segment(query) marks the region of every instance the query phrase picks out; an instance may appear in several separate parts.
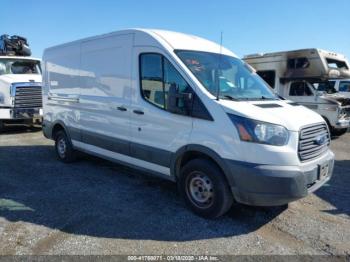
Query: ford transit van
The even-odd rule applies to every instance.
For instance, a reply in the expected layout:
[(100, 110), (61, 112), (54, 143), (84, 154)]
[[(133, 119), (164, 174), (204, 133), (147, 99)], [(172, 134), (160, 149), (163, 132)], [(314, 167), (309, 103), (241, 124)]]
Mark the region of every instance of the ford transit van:
[(70, 162), (75, 159), (76, 151), (81, 151), (158, 175), (177, 183), (180, 192), (188, 205), (196, 214), (210, 218), (218, 217), (226, 212), (234, 202), (260, 206), (282, 205), (301, 198), (316, 190), (331, 178), (335, 155), (329, 150), (330, 138), (327, 123), (320, 115), (302, 106), (279, 99), (252, 68), (227, 49), (207, 40), (191, 35), (158, 30), (132, 29), (88, 38), (46, 49), (43, 56), (43, 93), (44, 113), (43, 132), (46, 137), (54, 140), (58, 158), (64, 162)]

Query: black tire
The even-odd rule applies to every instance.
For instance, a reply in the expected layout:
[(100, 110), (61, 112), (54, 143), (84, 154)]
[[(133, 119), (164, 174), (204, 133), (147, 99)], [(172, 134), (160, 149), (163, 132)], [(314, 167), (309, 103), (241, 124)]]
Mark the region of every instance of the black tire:
[(71, 141), (64, 131), (58, 131), (56, 135), (55, 136), (55, 148), (58, 159), (65, 163), (70, 163), (75, 161), (76, 159), (76, 153), (72, 145)]
[(178, 183), (178, 188), (181, 196), (192, 211), (198, 215), (205, 218), (216, 218), (222, 215), (228, 211), (234, 202), (233, 196), (227, 181), (222, 172), (214, 163), (209, 160), (201, 159), (195, 159), (188, 163), (182, 168)]
[(343, 128), (341, 129), (332, 129), (332, 132), (331, 132), (333, 136), (340, 136), (345, 134), (348, 130), (348, 128)]

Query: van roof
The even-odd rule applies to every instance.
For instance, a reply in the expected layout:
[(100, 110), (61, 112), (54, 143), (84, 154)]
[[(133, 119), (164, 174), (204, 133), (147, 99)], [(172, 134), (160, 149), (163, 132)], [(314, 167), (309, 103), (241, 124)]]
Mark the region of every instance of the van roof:
[(106, 37), (111, 36), (123, 34), (144, 34), (149, 36), (155, 40), (161, 45), (170, 49), (177, 50), (196, 50), (206, 52), (220, 53), (232, 56), (237, 57), (234, 53), (218, 44), (203, 38), (196, 36), (177, 32), (162, 30), (154, 29), (150, 29), (136, 28), (134, 29), (128, 29), (95, 36), (82, 39), (48, 48), (45, 51), (72, 44)]

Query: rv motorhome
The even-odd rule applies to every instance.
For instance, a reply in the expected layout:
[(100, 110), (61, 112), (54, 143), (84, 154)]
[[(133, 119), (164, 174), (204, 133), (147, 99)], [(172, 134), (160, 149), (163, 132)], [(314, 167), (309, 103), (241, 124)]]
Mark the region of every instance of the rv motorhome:
[(277, 94), (286, 99), (291, 100), (309, 108), (320, 114), (327, 122), (331, 131), (335, 135), (340, 135), (346, 132), (350, 124), (350, 99), (336, 92), (326, 92), (330, 89), (328, 80), (350, 77), (350, 67), (348, 62), (343, 55), (338, 54), (319, 49), (301, 49), (303, 50), (247, 55), (242, 59), (253, 67), (262, 78), (274, 89)]
[(245, 63), (230, 51), (217, 44), (196, 36), (167, 31), (143, 29), (131, 29), (88, 38), (46, 49), (43, 56), (43, 108), (44, 112), (43, 131), (46, 137), (54, 140), (56, 153), (60, 160), (67, 163), (75, 159), (76, 150), (81, 151), (152, 173), (178, 183), (179, 192), (193, 211), (204, 217), (217, 217), (225, 213), (235, 201), (246, 204), (267, 206), (282, 205), (303, 197), (319, 188), (329, 180), (333, 172), (334, 155), (329, 148), (330, 138), (326, 122), (321, 116), (302, 106), (295, 106), (278, 98), (261, 78)]

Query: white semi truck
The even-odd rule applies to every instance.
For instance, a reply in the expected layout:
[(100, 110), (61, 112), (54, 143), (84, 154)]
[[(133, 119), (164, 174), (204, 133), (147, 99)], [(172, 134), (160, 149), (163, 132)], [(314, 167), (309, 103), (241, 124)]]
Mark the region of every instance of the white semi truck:
[(350, 67), (348, 62), (343, 55), (319, 49), (304, 49), (300, 50), (270, 53), (262, 54), (254, 54), (245, 56), (243, 60), (253, 67), (257, 72), (275, 91), (275, 93), (288, 100), (292, 100), (298, 104), (308, 107), (321, 115), (326, 120), (333, 135), (340, 135), (346, 132), (350, 123), (350, 98), (344, 96), (336, 91), (331, 93), (325, 91), (330, 82), (329, 81), (333, 79), (349, 78), (350, 74)]
[(42, 114), (42, 98), (41, 75), (41, 70), (40, 61), (41, 60), (26, 56), (31, 54), (26, 44), (25, 47), (22, 41), (25, 38), (16, 37), (15, 40), (2, 35), (0, 38), (0, 132), (5, 124), (11, 123), (32, 124), (36, 122), (41, 122)]

